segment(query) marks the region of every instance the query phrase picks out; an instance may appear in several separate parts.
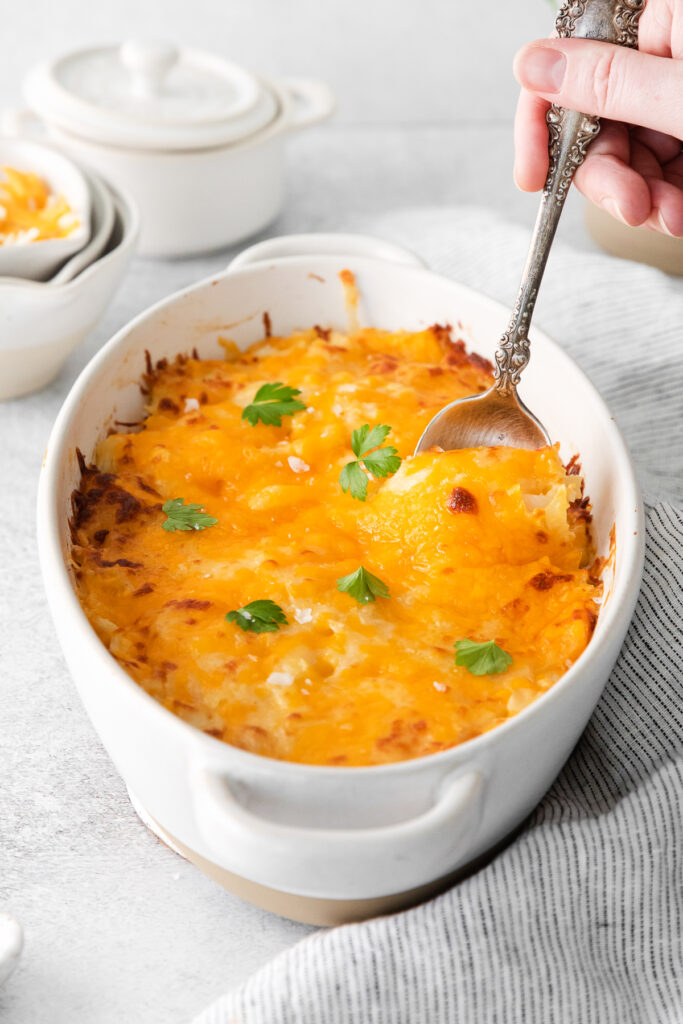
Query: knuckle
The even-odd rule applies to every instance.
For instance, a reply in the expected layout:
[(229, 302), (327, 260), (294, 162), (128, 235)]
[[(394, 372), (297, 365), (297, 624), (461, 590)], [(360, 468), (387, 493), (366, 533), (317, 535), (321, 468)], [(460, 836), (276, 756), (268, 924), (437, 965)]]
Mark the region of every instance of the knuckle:
[(618, 102), (622, 86), (621, 64), (618, 49), (615, 47), (599, 57), (594, 69), (591, 81), (592, 98), (594, 102), (597, 114), (614, 110)]

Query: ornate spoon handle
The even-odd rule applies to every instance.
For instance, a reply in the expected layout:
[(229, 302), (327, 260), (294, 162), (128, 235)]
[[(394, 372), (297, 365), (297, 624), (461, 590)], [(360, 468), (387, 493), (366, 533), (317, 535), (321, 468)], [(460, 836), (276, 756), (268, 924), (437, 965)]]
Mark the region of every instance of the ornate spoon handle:
[[(529, 329), (536, 299), (564, 203), (575, 172), (584, 160), (588, 146), (601, 129), (598, 118), (552, 105), (547, 115), (549, 134), (549, 169), (519, 290), (508, 329), (503, 335), (496, 354), (495, 387), (500, 394), (508, 394), (515, 389), (530, 357)], [(559, 12), (555, 25), (558, 36), (595, 39), (635, 48), (638, 42), (638, 21), (647, 0), (566, 0)]]

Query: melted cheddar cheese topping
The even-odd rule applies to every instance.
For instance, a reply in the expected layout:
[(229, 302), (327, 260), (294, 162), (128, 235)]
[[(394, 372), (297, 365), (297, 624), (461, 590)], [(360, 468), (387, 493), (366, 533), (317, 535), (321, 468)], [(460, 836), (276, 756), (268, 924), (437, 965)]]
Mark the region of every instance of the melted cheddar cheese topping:
[[(575, 465), (566, 472), (555, 447), (532, 451), (492, 448), (410, 455), (431, 415), (450, 400), (484, 390), (491, 382), (491, 366), (439, 326), (415, 333), (362, 329), (343, 334), (316, 328), (285, 337), (267, 337), (242, 353), (226, 341), (224, 361), (183, 357), (150, 368), (146, 378), (148, 415), (138, 431), (113, 433), (100, 443), (73, 499), (73, 559), (79, 597), (91, 624), (114, 657), (147, 692), (184, 720), (231, 744), (271, 758), (328, 765), (366, 765), (412, 758), (453, 746), (499, 725), (550, 688), (585, 649), (595, 624), (600, 583), (593, 575), (589, 509)], [(393, 477), (369, 481), (365, 503), (341, 492), (339, 473), (352, 456), (350, 433), (363, 424), (386, 423), (403, 462)], [(277, 381), (299, 389), (306, 408), (282, 419), (282, 426), (249, 425), (240, 416), (262, 384)], [(462, 638), (496, 642), (512, 656), (512, 665), (499, 675), (477, 676), (454, 662), (454, 642)], [(264, 598), (280, 605), (289, 621), (274, 633), (243, 632), (225, 613)], [(166, 532), (161, 504), (178, 497), (199, 505), (219, 522), (203, 531)], [(362, 565), (388, 585), (391, 597), (360, 605), (335, 582)]]

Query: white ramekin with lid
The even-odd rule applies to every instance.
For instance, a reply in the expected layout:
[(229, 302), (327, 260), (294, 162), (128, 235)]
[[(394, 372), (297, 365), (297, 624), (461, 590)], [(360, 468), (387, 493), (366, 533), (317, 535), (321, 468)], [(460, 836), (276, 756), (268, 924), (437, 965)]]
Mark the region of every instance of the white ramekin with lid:
[(62, 408), (51, 437), (39, 487), (38, 524), (42, 570), (54, 621), (67, 661), (94, 726), (126, 782), (142, 817), (168, 842), (228, 888), (290, 917), (326, 923), (359, 918), (414, 902), (496, 846), (523, 820), (552, 782), (588, 721), (618, 654), (638, 595), (643, 556), (643, 518), (638, 486), (625, 444), (603, 400), (575, 363), (539, 329), (532, 330), (533, 357), (524, 379), (524, 398), (560, 444), (565, 460), (578, 453), (594, 510), (594, 530), (599, 553), (611, 559), (602, 610), (589, 647), (559, 682), (520, 714), (486, 734), (440, 753), (404, 762), (360, 768), (323, 767), (277, 761), (230, 746), (186, 724), (155, 701), (125, 673), (94, 633), (76, 597), (69, 562), (70, 495), (80, 482), (77, 448), (89, 459), (114, 420), (139, 421), (145, 403), (139, 387), (147, 350), (152, 361), (197, 349), (202, 357), (220, 357), (219, 338), (231, 322), (230, 338), (243, 348), (262, 336), (264, 311), (279, 335), (316, 323), (348, 329), (348, 314), (338, 272), (348, 267), (358, 280), (360, 321), (392, 330), (418, 330), (436, 322), (462, 324), (462, 336), (474, 350), (491, 359), (508, 312), (496, 302), (428, 270), (410, 254), (391, 245), (362, 237), (319, 235), (273, 239), (243, 253), (227, 271), (180, 292), (140, 315), (103, 347), (81, 374)]
[(223, 58), (191, 49), (181, 49), (161, 43), (131, 40), (119, 46), (103, 46), (73, 52), (31, 70), (23, 86), (30, 111), (7, 111), (5, 129), (26, 131), (36, 117), (65, 150), (102, 173), (130, 194), (140, 211), (142, 224), (139, 250), (143, 255), (165, 257), (196, 254), (225, 247), (260, 230), (278, 214), (283, 203), (284, 139), (293, 130), (308, 126), (331, 115), (334, 100), (324, 83), (301, 79), (268, 81)]

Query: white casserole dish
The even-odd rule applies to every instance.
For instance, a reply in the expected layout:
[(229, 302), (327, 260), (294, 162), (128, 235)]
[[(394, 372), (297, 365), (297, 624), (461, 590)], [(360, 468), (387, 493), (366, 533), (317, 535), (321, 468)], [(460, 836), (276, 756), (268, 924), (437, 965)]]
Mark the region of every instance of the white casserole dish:
[(225, 247), (259, 231), (279, 214), (284, 197), (284, 141), (291, 132), (330, 117), (335, 101), (324, 83), (297, 78), (277, 82), (259, 78), (223, 58), (164, 44), (131, 40), (118, 47), (102, 47), (74, 52), (31, 71), (24, 86), (31, 112), (9, 111), (5, 113), (5, 128), (15, 131), (43, 130), (73, 157), (100, 172), (131, 195), (142, 215), (139, 254), (156, 257), (190, 255)]
[(40, 553), (45, 584), (59, 638), (89, 716), (141, 809), (192, 858), (272, 890), (317, 900), (352, 901), (392, 897), (432, 884), (489, 851), (524, 819), (554, 779), (587, 722), (619, 652), (638, 593), (643, 557), (643, 522), (638, 488), (625, 444), (603, 400), (569, 357), (539, 330), (533, 331), (533, 358), (524, 380), (523, 397), (561, 445), (565, 459), (578, 452), (595, 512), (595, 533), (600, 554), (609, 554), (613, 528), (616, 547), (614, 571), (592, 642), (578, 661), (548, 693), (503, 726), (452, 749), (420, 759), (368, 768), (320, 767), (278, 762), (233, 748), (192, 728), (157, 704), (119, 666), (96, 637), (78, 603), (68, 569), (70, 494), (79, 482), (76, 447), (89, 456), (113, 419), (138, 420), (144, 404), (138, 385), (147, 348), (154, 360), (196, 347), (202, 356), (217, 356), (219, 334), (244, 346), (262, 336), (262, 313), (268, 311), (276, 334), (317, 323), (346, 329), (348, 322), (338, 272), (348, 266), (360, 286), (360, 321), (390, 329), (418, 329), (438, 321), (464, 324), (463, 337), (481, 354), (490, 358), (508, 313), (498, 303), (425, 269), (412, 255), (387, 244), (359, 237), (320, 235), (275, 239), (247, 250), (225, 273), (180, 292), (141, 315), (112, 339), (86, 367), (70, 393), (54, 427), (40, 483), (38, 515)]

